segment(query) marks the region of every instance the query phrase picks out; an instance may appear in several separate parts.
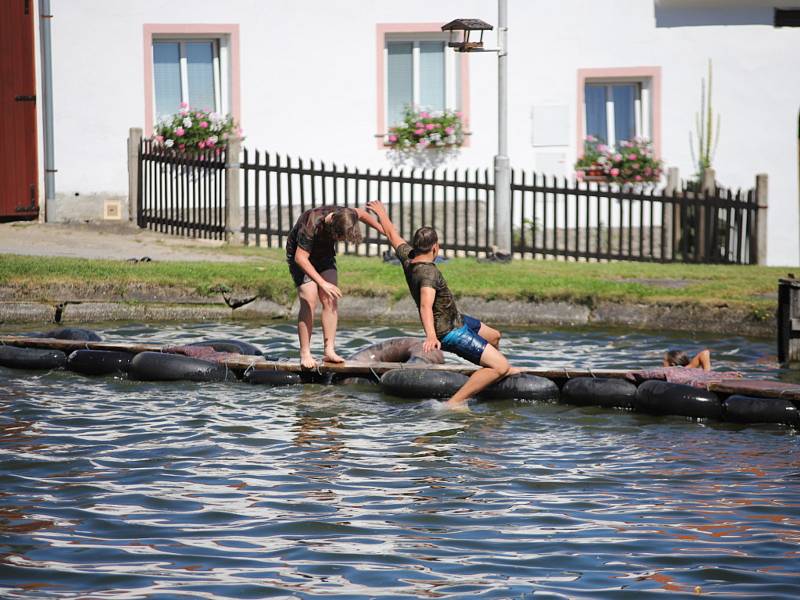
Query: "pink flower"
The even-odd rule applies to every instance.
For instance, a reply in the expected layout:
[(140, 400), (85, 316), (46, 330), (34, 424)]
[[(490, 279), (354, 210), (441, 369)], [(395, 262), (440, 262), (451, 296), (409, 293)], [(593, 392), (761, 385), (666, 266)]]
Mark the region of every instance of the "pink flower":
[(204, 143), (206, 143), (206, 147), (210, 148), (214, 147), (215, 143), (213, 140), (209, 139)]
[(181, 102), (179, 106), (181, 107), (179, 108), (188, 108), (189, 106), (190, 105), (186, 102)]
[(182, 137), (185, 133), (185, 132), (184, 128), (180, 127), (179, 127), (175, 129), (175, 133), (174, 131), (176, 137)]
[(646, 167), (644, 170), (645, 175), (651, 175), (652, 171), (653, 170), (649, 167)]
[(641, 181), (642, 179), (643, 178), (639, 175), (636, 175), (635, 178), (636, 181)]
[(620, 172), (618, 168), (612, 168), (610, 171), (610, 175), (614, 177), (618, 176)]
[(179, 144), (178, 146), (180, 150), (184, 150), (185, 148), (185, 144)]
[(205, 141), (201, 141), (197, 143), (199, 149), (201, 149), (205, 148), (206, 144)]
[(597, 150), (602, 153), (602, 152), (606, 152), (608, 148), (607, 146), (603, 144), (599, 144), (597, 147)]
[(419, 116), (424, 119), (429, 118), (430, 118), (430, 116), (428, 112), (421, 112)]
[(204, 117), (203, 113), (199, 112), (196, 112), (195, 114), (195, 118), (200, 119), (202, 119)]
[(207, 128), (208, 128), (209, 123), (205, 121), (201, 121), (199, 124), (199, 127), (204, 129)]
[(635, 160), (637, 159), (637, 155), (634, 153), (632, 153), (628, 155), (628, 159), (631, 160)]
[(420, 128), (424, 127), (424, 124), (420, 121), (419, 121), (415, 123), (415, 127)]
[(586, 141), (590, 142), (594, 142), (598, 140), (594, 137), (595, 136), (590, 135), (586, 137)]
[(456, 117), (460, 119), (463, 118), (463, 113), (461, 111), (457, 111), (455, 114)]
[(392, 134), (388, 136), (388, 140), (390, 143), (394, 143), (398, 140), (397, 136)]
[(423, 128), (419, 128), (414, 131), (414, 133), (417, 135), (424, 135), (425, 133), (425, 129)]
[(164, 137), (160, 135), (157, 135), (156, 137), (156, 141), (159, 143), (163, 143), (164, 141)]
[(580, 170), (579, 170), (577, 171), (576, 172), (576, 177), (578, 180), (582, 180), (583, 179), (585, 175), (584, 171)]
[(621, 161), (623, 157), (622, 156), (622, 155), (618, 153), (614, 155), (614, 161), (618, 161), (617, 162)]
[(424, 127), (428, 130), (432, 130), (438, 127), (439, 125), (435, 123), (429, 123)]
[(452, 127), (449, 127), (445, 128), (445, 133), (448, 135), (452, 135), (455, 131), (456, 130)]

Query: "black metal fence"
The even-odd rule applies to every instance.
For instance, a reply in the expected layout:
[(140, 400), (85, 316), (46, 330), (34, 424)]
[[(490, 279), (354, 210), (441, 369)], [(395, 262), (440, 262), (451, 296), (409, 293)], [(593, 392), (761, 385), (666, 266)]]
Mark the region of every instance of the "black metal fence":
[(669, 192), (646, 186), (612, 185), (601, 183), (571, 183), (566, 179), (514, 172), (512, 180), (512, 221), (515, 225), (512, 246), (513, 252), (532, 257), (565, 257), (579, 259), (752, 264), (757, 260), (757, 227), (758, 209), (755, 190), (742, 191), (718, 190), (712, 192)]
[[(246, 243), (271, 246), (282, 246), (296, 219), (306, 209), (328, 204), (350, 207), (363, 206), (369, 200), (382, 200), (402, 236), (410, 238), (417, 227), (428, 225), (437, 229), (443, 252), (447, 254), (480, 255), (491, 246), (494, 190), (488, 170), (431, 171), (398, 169), (387, 172), (353, 169), (265, 153), (245, 151), (241, 166), (244, 178), (243, 231)], [(376, 254), (389, 248), (387, 241), (370, 228), (360, 247), (345, 246), (343, 251), (369, 255)]]
[[(756, 191), (672, 192), (652, 187), (571, 181), (515, 170), (512, 179), (512, 252), (520, 257), (584, 260), (617, 260), (751, 264), (758, 260), (758, 208)], [(492, 251), (494, 223), (494, 173), (487, 169), (417, 169), (363, 170), (244, 149), (240, 165), (242, 227), (245, 243), (281, 248), (297, 218), (307, 209), (322, 205), (362, 206), (371, 199), (382, 199), (402, 236), (410, 238), (418, 226), (429, 225), (438, 230), (443, 252), (449, 256), (482, 256)], [(140, 150), (139, 225), (172, 234), (223, 238), (225, 233), (225, 153), (210, 153), (188, 157), (158, 150), (145, 141)], [(370, 228), (360, 246), (343, 246), (342, 251), (371, 256), (389, 248), (387, 241)]]
[(225, 199), (226, 155), (224, 149), (195, 153), (174, 152), (154, 144), (151, 140), (143, 140), (139, 152), (139, 169), (137, 222), (139, 226), (168, 234), (216, 239), (223, 239), (225, 234)]

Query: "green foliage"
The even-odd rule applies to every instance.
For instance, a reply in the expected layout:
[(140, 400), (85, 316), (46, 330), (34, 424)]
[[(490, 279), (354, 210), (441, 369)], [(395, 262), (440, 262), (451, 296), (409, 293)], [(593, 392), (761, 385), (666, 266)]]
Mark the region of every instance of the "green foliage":
[(235, 137), (241, 137), (241, 131), (236, 125), (230, 115), (226, 115), (206, 110), (191, 109), (183, 102), (180, 110), (172, 116), (162, 117), (156, 125), (154, 132), (154, 138), (157, 143), (165, 148), (177, 151), (214, 151), (219, 152), (220, 148), (226, 146), (229, 140)]
[(696, 151), (695, 147), (695, 141), (690, 131), (690, 148), (692, 152), (692, 158), (698, 170), (696, 176), (697, 180), (701, 182), (706, 169), (712, 168), (712, 161), (718, 145), (721, 121), (720, 115), (716, 115), (716, 127), (714, 127), (715, 120), (712, 105), (712, 61), (708, 59), (708, 80), (701, 78), (701, 94), (700, 111), (695, 114), (696, 138)]

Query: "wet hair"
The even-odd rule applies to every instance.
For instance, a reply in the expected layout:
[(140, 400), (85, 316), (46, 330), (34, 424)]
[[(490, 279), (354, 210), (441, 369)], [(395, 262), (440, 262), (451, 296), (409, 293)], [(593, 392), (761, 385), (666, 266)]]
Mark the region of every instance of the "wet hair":
[(333, 239), (337, 241), (358, 244), (362, 242), (362, 236), (359, 224), (358, 214), (352, 209), (345, 208), (334, 212), (329, 225), (329, 230)]
[(678, 350), (670, 350), (665, 353), (665, 360), (669, 366), (685, 366), (689, 364), (690, 360), (688, 356), (684, 351)]
[(438, 243), (438, 235), (435, 229), (425, 226), (423, 226), (414, 233), (412, 244), (414, 253), (418, 255), (427, 253), (432, 249), (434, 245)]

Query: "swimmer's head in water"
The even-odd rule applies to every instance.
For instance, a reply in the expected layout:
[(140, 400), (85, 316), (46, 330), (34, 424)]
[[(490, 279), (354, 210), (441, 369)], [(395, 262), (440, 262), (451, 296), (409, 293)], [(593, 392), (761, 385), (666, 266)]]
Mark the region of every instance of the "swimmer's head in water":
[(332, 238), (336, 241), (357, 244), (362, 241), (362, 236), (357, 213), (353, 209), (346, 208), (332, 213), (329, 224), (329, 228)]
[(414, 253), (418, 255), (430, 252), (434, 246), (438, 244), (438, 235), (435, 229), (425, 226), (423, 226), (417, 230), (414, 234), (412, 242)]
[(690, 360), (688, 356), (685, 352), (678, 350), (670, 350), (665, 353), (663, 363), (665, 367), (676, 366), (685, 366), (689, 364)]

